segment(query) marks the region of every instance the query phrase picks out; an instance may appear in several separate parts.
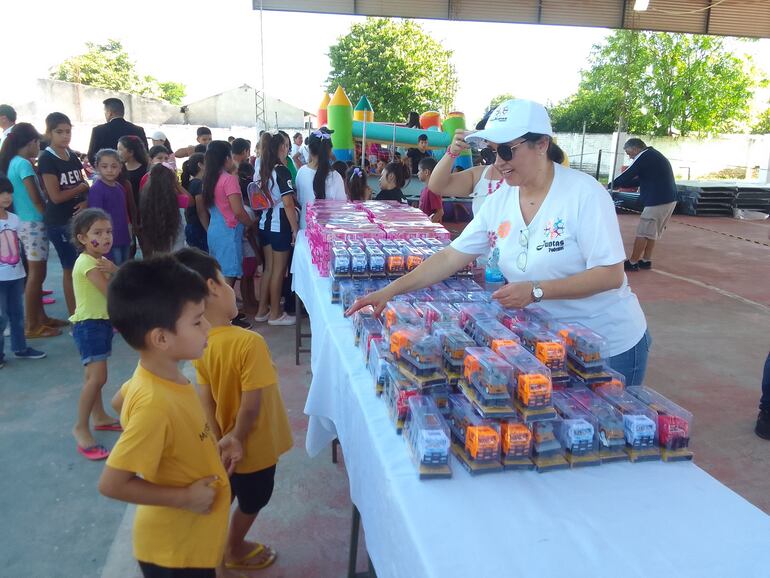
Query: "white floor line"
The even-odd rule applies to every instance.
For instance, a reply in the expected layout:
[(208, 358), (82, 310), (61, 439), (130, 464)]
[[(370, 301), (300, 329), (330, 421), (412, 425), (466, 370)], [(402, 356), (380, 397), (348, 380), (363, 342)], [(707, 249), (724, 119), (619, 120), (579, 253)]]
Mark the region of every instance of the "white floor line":
[(136, 506), (132, 505), (128, 505), (109, 550), (105, 564), (102, 570), (101, 578), (141, 578), (141, 572), (133, 555), (132, 540), (132, 530)]
[(770, 307), (761, 303), (751, 300), (729, 291), (688, 277), (682, 276), (657, 269), (653, 269), (652, 271), (658, 274), (693, 284), (700, 287), (719, 293), (719, 294), (729, 298), (757, 308), (766, 314), (770, 314)]

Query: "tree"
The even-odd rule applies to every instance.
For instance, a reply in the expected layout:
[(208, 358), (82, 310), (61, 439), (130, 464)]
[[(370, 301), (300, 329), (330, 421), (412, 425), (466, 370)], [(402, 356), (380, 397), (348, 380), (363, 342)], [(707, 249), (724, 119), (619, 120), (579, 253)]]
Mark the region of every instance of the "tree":
[(756, 121), (751, 130), (752, 134), (770, 134), (770, 107), (758, 116)]
[(85, 53), (67, 59), (50, 71), (50, 75), (52, 79), (83, 84), (105, 89), (125, 92), (162, 99), (174, 104), (180, 104), (185, 95), (186, 90), (184, 84), (173, 82), (158, 82), (154, 77), (147, 75), (140, 77), (134, 63), (118, 40), (110, 39), (102, 44), (87, 42)]
[(696, 35), (626, 31), (617, 31), (601, 45), (595, 45), (590, 56), (590, 68), (582, 72), (582, 78), (577, 93), (557, 104), (553, 111), (555, 129), (562, 131), (580, 131), (585, 119), (588, 132), (607, 132), (622, 117), (628, 130), (635, 133), (660, 135), (719, 132), (733, 130), (738, 123), (747, 120), (754, 83), (750, 61), (745, 62), (727, 50), (722, 38)]
[(420, 25), (410, 20), (400, 21), (383, 18), (368, 18), (365, 22), (353, 24), (348, 34), (340, 38), (329, 50), (331, 70), (327, 79), (327, 91), (333, 93), (337, 86), (342, 86), (355, 104), (357, 99), (363, 95), (367, 96), (374, 109), (377, 120), (390, 121), (403, 121), (409, 111), (437, 110), (445, 114), (452, 110), (457, 89), (457, 79), (455, 69), (451, 61), (452, 53), (426, 33)]
[(514, 94), (508, 93), (502, 93), (492, 98), (489, 103), (485, 109), (485, 113), (495, 108), (501, 104), (501, 103), (515, 98)]

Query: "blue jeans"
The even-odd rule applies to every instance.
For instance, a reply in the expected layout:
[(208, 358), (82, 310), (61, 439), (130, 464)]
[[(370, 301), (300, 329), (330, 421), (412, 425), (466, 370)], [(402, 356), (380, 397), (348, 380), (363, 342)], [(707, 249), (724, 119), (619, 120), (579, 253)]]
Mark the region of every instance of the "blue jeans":
[(10, 322), (11, 351), (16, 352), (23, 351), (27, 347), (25, 338), (23, 296), (24, 296), (25, 278), (11, 281), (0, 281), (0, 361), (4, 360), (4, 331)]
[(643, 385), (647, 364), (649, 350), (653, 342), (647, 330), (640, 341), (633, 347), (625, 352), (610, 358), (609, 363), (610, 367), (625, 376), (627, 386)]
[(113, 246), (110, 252), (107, 257), (116, 265), (119, 266), (126, 262), (129, 258), (130, 246)]
[(770, 352), (766, 359), (764, 367), (762, 383), (762, 392), (760, 402), (760, 409), (766, 411), (770, 411)]

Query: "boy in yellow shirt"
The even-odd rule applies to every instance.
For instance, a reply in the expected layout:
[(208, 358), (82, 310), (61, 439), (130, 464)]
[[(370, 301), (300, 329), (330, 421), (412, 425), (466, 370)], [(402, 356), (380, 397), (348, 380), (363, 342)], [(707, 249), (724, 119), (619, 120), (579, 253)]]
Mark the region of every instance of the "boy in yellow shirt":
[(237, 314), (236, 298), (233, 289), (226, 281), (216, 259), (196, 249), (186, 248), (174, 254), (181, 263), (200, 274), (206, 281), (208, 290), (204, 315), (211, 325), (207, 346), (201, 358), (194, 361), (202, 403), (214, 435), (227, 447), (236, 440), (242, 445), (243, 455), (230, 479), (232, 492), (239, 502), (231, 520), (224, 559), (226, 568), (250, 570), (265, 568), (274, 562), (277, 554), (271, 547), (245, 540), (246, 536), (261, 509), (269, 502), (273, 491), (276, 466), (280, 456), (292, 447), (293, 441), (287, 414), (278, 385), (278, 377), (264, 338), (259, 334), (231, 325), (231, 321)]
[(240, 447), (226, 442), (218, 448), (195, 389), (179, 370), (179, 362), (200, 357), (206, 345), (209, 324), (204, 317), (204, 302), (208, 288), (202, 278), (169, 255), (145, 261), (130, 261), (120, 268), (108, 288), (108, 310), (111, 321), (129, 345), (139, 352), (140, 361), (134, 374), (115, 399), (123, 398), (120, 418), (123, 431), (107, 462), (99, 483), (99, 492), (108, 497), (138, 505), (133, 534), (134, 552), (145, 578), (215, 578), (215, 570), (223, 558), (229, 507), (231, 499), (226, 470), (220, 458), (232, 463), (240, 457)]

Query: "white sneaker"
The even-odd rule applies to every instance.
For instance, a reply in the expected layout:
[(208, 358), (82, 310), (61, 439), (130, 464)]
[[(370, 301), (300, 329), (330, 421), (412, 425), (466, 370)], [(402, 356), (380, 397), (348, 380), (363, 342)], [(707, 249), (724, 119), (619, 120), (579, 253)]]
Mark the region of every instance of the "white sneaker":
[(268, 320), (268, 325), (275, 326), (291, 326), (296, 324), (296, 317), (283, 313), (282, 316), (274, 320)]

